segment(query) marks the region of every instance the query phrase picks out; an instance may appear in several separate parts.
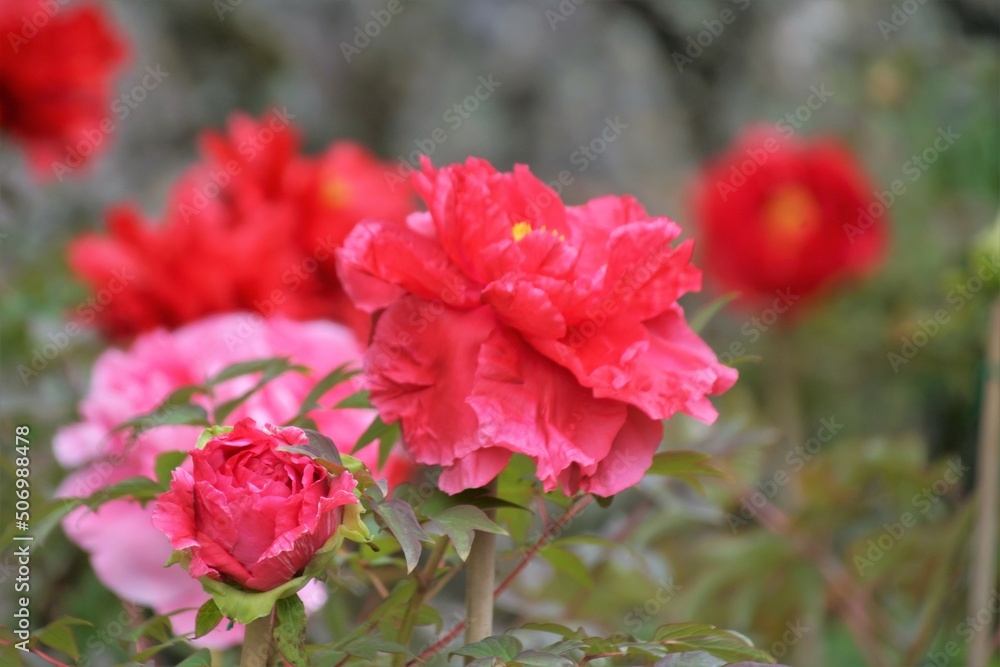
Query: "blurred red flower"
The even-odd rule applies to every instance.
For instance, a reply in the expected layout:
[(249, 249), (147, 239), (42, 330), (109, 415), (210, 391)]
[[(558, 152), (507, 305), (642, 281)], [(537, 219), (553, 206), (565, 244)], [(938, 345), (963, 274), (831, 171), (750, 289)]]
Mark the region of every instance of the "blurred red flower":
[(412, 181), (430, 211), (410, 215), (405, 226), (370, 221), (355, 227), (338, 253), (338, 266), (348, 292), (359, 306), (373, 312), (382, 309), (364, 363), (371, 399), (386, 422), (401, 421), (403, 441), (417, 462), (445, 466), (437, 484), (448, 494), (485, 485), (505, 467), (514, 452), (530, 457), (547, 492), (560, 485), (567, 496), (581, 490), (608, 497), (638, 482), (650, 466), (662, 435), (661, 421), (680, 411), (710, 423), (718, 415), (706, 396), (726, 391), (736, 379), (736, 370), (721, 365), (709, 347), (687, 325), (677, 298), (700, 287), (701, 273), (690, 264), (691, 241), (673, 245), (682, 231), (670, 219), (650, 216), (632, 197), (606, 196), (575, 207), (565, 207), (556, 194), (520, 164), (511, 172), (498, 172), (486, 161), (473, 158), (436, 170), (427, 159)]
[(125, 44), (104, 12), (96, 5), (84, 3), (67, 6), (53, 0), (4, 0), (0, 5), (0, 101), (0, 127), (24, 143), (31, 164), (39, 174), (52, 174), (57, 162), (67, 170), (79, 165), (106, 145), (107, 135), (113, 130), (112, 107), (113, 85), (111, 76), (126, 57)]
[(724, 290), (739, 291), (743, 306), (754, 309), (779, 299), (795, 311), (835, 283), (869, 272), (884, 254), (888, 232), (888, 215), (875, 196), (876, 189), (850, 151), (834, 139), (800, 140), (767, 128), (750, 128), (731, 147), (703, 169), (695, 189), (694, 208), (701, 230), (705, 271)]
[(108, 212), (108, 235), (89, 233), (74, 241), (70, 248), (70, 265), (95, 295), (77, 314), (87, 323), (94, 320), (111, 338), (127, 338), (158, 327), (175, 328), (210, 314), (246, 310), (268, 317), (276, 313), (296, 319), (331, 319), (349, 324), (365, 340), (371, 317), (355, 308), (343, 293), (335, 273), (333, 253), (353, 226), (366, 217), (400, 223), (413, 206), (412, 189), (390, 186), (383, 175), (390, 169), (360, 145), (340, 141), (319, 157), (300, 156), (298, 134), (287, 111), (275, 111), (258, 120), (238, 113), (231, 118), (227, 133), (206, 132), (201, 139), (202, 160), (184, 173), (171, 191), (161, 224), (150, 224), (133, 206), (119, 206)]

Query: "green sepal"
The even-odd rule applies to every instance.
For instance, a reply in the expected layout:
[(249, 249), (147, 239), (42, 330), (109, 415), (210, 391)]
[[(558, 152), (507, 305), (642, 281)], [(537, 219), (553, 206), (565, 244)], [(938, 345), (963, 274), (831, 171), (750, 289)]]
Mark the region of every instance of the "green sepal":
[(208, 427), (203, 430), (198, 439), (195, 447), (200, 450), (204, 448), (210, 440), (222, 434), (227, 433), (233, 430), (234, 426), (214, 425)]
[(343, 506), (343, 517), (341, 526), (336, 530), (342, 537), (360, 544), (366, 544), (372, 542), (373, 536), (361, 516), (364, 510), (360, 503)]

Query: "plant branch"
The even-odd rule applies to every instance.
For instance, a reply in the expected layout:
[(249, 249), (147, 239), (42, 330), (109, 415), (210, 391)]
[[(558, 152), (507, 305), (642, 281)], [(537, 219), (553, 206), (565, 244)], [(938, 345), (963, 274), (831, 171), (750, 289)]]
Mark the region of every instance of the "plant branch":
[[(503, 580), (492, 593), (494, 598), (508, 588), (517, 576), (540, 550), (550, 542), (553, 535), (562, 531), (565, 526), (593, 500), (593, 496), (585, 495), (575, 499), (566, 512), (546, 528), (524, 555), (518, 564)], [(407, 667), (412, 667), (424, 662), (450, 644), (466, 627), (466, 620), (459, 623), (433, 645), (426, 649), (416, 658), (407, 663)]]
[[(493, 592), (496, 573), (496, 534), (476, 530), (466, 565), (467, 576), (466, 583), (466, 644), (472, 644), (492, 635), (493, 627), (493, 610), (494, 597)], [(496, 509), (488, 509), (485, 514), (492, 522), (496, 517)], [(491, 496), (497, 492), (495, 479), (488, 488)]]
[[(996, 298), (992, 307), (987, 342), (986, 377), (982, 396), (976, 471), (975, 498), (977, 515), (974, 531), (974, 545), (968, 613), (973, 617), (987, 607), (997, 583), (996, 565), (1000, 494), (1000, 389), (1000, 298)], [(985, 667), (989, 659), (990, 649), (990, 638), (986, 632), (979, 632), (973, 636), (968, 663), (969, 667)]]
[[(403, 618), (398, 639), (398, 643), (403, 646), (409, 646), (420, 610), (424, 603), (441, 562), (445, 556), (449, 543), (448, 536), (442, 536), (437, 541), (428, 559), (424, 565), (416, 574), (416, 589), (410, 599)], [(402, 667), (405, 663), (405, 654), (399, 653), (394, 656), (393, 662), (396, 667)]]
[(256, 619), (246, 626), (243, 649), (241, 654), (240, 667), (268, 667), (273, 649), (272, 632), (272, 624), (273, 612), (268, 615)]

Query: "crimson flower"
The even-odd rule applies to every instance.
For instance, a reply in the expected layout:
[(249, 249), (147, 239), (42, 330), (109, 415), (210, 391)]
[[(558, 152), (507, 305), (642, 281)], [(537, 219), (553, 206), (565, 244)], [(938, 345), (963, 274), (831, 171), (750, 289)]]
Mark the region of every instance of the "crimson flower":
[(170, 490), (159, 497), (153, 511), (152, 523), (166, 534), (174, 548), (185, 553), (190, 576), (236, 583), (249, 590), (268, 591), (297, 578), (343, 523), (345, 507), (359, 503), (353, 492), (357, 483), (348, 471), (334, 476), (308, 456), (287, 451), (281, 448), (309, 444), (305, 433), (297, 428), (258, 427), (249, 417), (237, 423), (233, 430), (210, 439), (203, 449), (191, 450), (192, 470), (174, 469)]
[(482, 159), (437, 169), (427, 159), (411, 181), (430, 211), (410, 215), (405, 226), (369, 221), (355, 227), (338, 253), (338, 266), (346, 291), (362, 309), (380, 312), (364, 363), (372, 400), (386, 422), (401, 421), (403, 441), (418, 462), (444, 466), (438, 485), (449, 494), (486, 484), (503, 469), (514, 452), (532, 458), (546, 490), (561, 486), (568, 495), (583, 490), (608, 497), (640, 481), (663, 435), (660, 421), (680, 411), (709, 422), (718, 415), (705, 395), (723, 393), (736, 380), (736, 371), (720, 364), (711, 350), (687, 325), (677, 297), (700, 288), (700, 272), (689, 263), (693, 243), (673, 244), (682, 230), (667, 218), (652, 217), (631, 197), (606, 196), (569, 208), (522, 164), (503, 174)]
[(131, 205), (116, 206), (108, 214), (108, 234), (87, 233), (70, 246), (70, 265), (100, 301), (80, 316), (97, 322), (111, 338), (128, 338), (159, 327), (175, 328), (214, 313), (251, 311), (267, 317), (277, 313), (294, 319), (331, 319), (349, 324), (362, 339), (368, 337), (369, 317), (355, 308), (343, 293), (335, 274), (333, 254), (348, 232), (361, 218), (374, 216), (400, 222), (412, 208), (412, 190), (390, 187), (382, 176), (387, 168), (361, 146), (341, 141), (317, 158), (300, 155), (298, 134), (287, 111), (274, 111), (258, 121), (239, 113), (231, 118), (227, 135), (208, 131), (201, 138), (203, 159), (184, 174), (172, 190), (161, 223), (150, 223)]
[(22, 142), (32, 165), (38, 173), (50, 173), (54, 162), (65, 162), (70, 154), (82, 161), (106, 145), (105, 134), (112, 115), (113, 73), (124, 60), (126, 51), (123, 41), (104, 12), (96, 5), (84, 2), (68, 6), (49, 0), (4, 0), (0, 5), (0, 101), (0, 127)]
[(779, 298), (796, 310), (836, 283), (871, 270), (884, 254), (889, 224), (885, 206), (876, 200), (875, 189), (850, 151), (833, 138), (806, 140), (785, 137), (774, 130), (754, 127), (744, 133), (729, 150), (706, 166), (699, 177), (693, 206), (701, 229), (706, 270), (722, 289), (738, 291), (745, 306), (753, 309)]

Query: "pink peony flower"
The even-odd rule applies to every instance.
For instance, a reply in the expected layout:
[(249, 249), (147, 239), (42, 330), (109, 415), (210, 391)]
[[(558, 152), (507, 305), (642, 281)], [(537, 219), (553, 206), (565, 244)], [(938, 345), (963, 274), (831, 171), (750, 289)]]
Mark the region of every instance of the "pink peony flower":
[[(199, 383), (235, 362), (283, 355), (314, 370), (309, 376), (289, 373), (274, 379), (232, 413), (230, 423), (249, 416), (268, 423), (281, 423), (293, 417), (317, 379), (343, 363), (359, 358), (361, 351), (350, 329), (327, 322), (295, 322), (279, 318), (264, 320), (253, 314), (238, 313), (212, 317), (171, 332), (157, 331), (140, 336), (128, 350), (109, 349), (96, 361), (89, 390), (80, 405), (81, 422), (61, 428), (54, 441), (55, 456), (64, 467), (80, 468), (69, 475), (58, 491), (60, 496), (86, 496), (126, 478), (140, 475), (154, 478), (156, 457), (166, 451), (190, 449), (201, 431), (201, 427), (161, 426), (142, 433), (131, 444), (126, 433), (111, 433), (116, 426), (133, 417), (151, 412), (176, 388)], [(95, 512), (80, 508), (64, 518), (63, 527), (68, 537), (90, 554), (91, 564), (99, 579), (119, 597), (153, 608), (159, 614), (190, 607), (190, 611), (171, 617), (176, 631), (183, 634), (193, 631), (195, 610), (209, 598), (198, 583), (178, 568), (162, 568), (172, 551), (169, 541), (151, 524), (151, 508), (121, 499), (103, 504)], [(342, 450), (348, 452), (374, 416), (370, 410), (323, 410), (310, 413), (321, 432), (333, 439)], [(216, 399), (221, 402), (240, 395), (256, 382), (254, 376), (240, 376), (217, 386)], [(392, 486), (410, 477), (413, 465), (404, 457), (392, 456), (382, 473)], [(195, 642), (205, 646), (222, 647), (241, 642), (243, 630), (238, 626), (228, 633), (220, 628)], [(325, 599), (322, 584), (315, 583), (300, 591), (301, 598), (318, 608)], [(334, 388), (321, 401), (329, 406), (357, 389), (353, 381)], [(371, 468), (377, 461), (376, 447), (367, 447), (359, 455)]]
[(234, 582), (250, 590), (266, 591), (279, 587), (298, 576), (344, 521), (344, 506), (359, 503), (353, 492), (357, 483), (348, 471), (334, 476), (308, 456), (281, 450), (283, 446), (307, 445), (309, 440), (300, 428), (258, 427), (252, 418), (238, 422), (232, 431), (211, 438), (202, 449), (191, 450), (192, 472), (182, 467), (174, 470), (170, 490), (159, 497), (153, 509), (152, 523), (166, 535), (175, 549), (184, 551), (191, 558), (187, 569), (194, 579), (206, 576), (217, 581)]
[(473, 159), (437, 170), (427, 159), (412, 182), (430, 211), (411, 215), (404, 226), (368, 221), (353, 229), (338, 254), (338, 267), (345, 289), (359, 307), (372, 312), (382, 309), (364, 362), (372, 400), (386, 422), (401, 421), (404, 443), (418, 462), (445, 466), (438, 485), (449, 494), (486, 484), (504, 468), (513, 452), (530, 456), (547, 491), (561, 485), (566, 494), (582, 490), (608, 497), (638, 482), (649, 467), (662, 435), (661, 421), (680, 411), (710, 423), (718, 415), (705, 395), (722, 393), (736, 381), (736, 371), (720, 364), (708, 346), (687, 326), (677, 298), (700, 287), (701, 273), (690, 264), (692, 241), (672, 246), (682, 230), (667, 218), (649, 216), (632, 197), (602, 197), (577, 207), (565, 207), (555, 193), (519, 164), (512, 173), (499, 173), (485, 160)]

